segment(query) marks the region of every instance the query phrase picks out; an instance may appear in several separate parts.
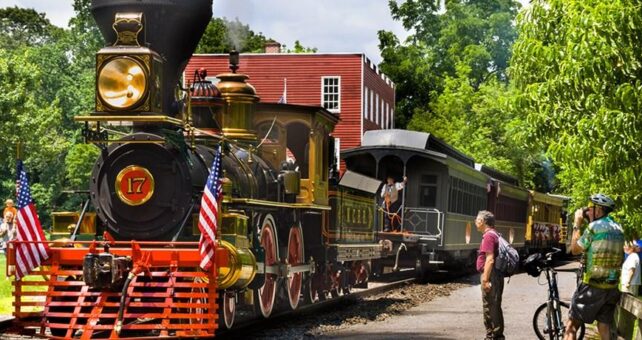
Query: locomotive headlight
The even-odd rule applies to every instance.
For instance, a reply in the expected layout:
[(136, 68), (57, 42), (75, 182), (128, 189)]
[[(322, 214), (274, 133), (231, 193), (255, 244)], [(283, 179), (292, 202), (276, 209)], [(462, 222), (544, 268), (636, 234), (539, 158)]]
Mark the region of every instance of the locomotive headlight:
[(117, 57), (105, 63), (99, 71), (97, 85), (97, 89), (100, 97), (104, 103), (115, 109), (130, 109), (141, 101), (147, 92), (147, 76), (144, 66), (138, 61), (129, 57)]

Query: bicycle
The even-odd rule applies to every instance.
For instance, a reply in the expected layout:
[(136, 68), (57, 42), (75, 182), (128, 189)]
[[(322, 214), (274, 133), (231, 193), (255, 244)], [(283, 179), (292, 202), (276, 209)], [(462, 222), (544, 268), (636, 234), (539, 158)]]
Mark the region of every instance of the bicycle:
[[(544, 257), (540, 253), (533, 254), (524, 261), (524, 266), (528, 274), (534, 277), (539, 277), (542, 271), (544, 272), (548, 283), (548, 300), (538, 307), (534, 313), (533, 322), (533, 327), (538, 339), (562, 339), (564, 335), (566, 323), (568, 319), (569, 304), (560, 300), (557, 283), (557, 272), (551, 265), (553, 255), (561, 251), (560, 249), (554, 248), (552, 252), (547, 253)], [(585, 325), (581, 324), (578, 328), (576, 335), (576, 339), (583, 339), (585, 331)]]

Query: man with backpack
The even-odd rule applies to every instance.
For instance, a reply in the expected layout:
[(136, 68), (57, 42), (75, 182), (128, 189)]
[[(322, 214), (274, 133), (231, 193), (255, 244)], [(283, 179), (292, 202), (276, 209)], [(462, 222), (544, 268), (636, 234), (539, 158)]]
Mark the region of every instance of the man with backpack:
[(495, 228), (495, 217), (491, 212), (484, 210), (478, 213), (475, 222), (478, 231), (482, 233), (482, 238), (476, 263), (476, 268), (481, 274), (481, 281), (484, 323), (486, 330), (486, 340), (506, 339), (503, 334), (504, 328), (503, 312), (501, 307), (504, 284), (504, 274), (495, 268), (495, 264), (498, 253), (500, 241), (500, 237)]

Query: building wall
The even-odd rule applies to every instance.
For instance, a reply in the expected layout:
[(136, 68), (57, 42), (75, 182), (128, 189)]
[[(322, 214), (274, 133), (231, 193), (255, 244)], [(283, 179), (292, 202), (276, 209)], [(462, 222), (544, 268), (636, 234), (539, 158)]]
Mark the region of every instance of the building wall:
[(363, 65), (364, 73), (364, 96), (363, 100), (364, 104), (363, 119), (364, 119), (363, 132), (374, 129), (387, 129), (394, 128), (395, 89), (394, 83), (382, 74), (377, 67), (366, 58)]

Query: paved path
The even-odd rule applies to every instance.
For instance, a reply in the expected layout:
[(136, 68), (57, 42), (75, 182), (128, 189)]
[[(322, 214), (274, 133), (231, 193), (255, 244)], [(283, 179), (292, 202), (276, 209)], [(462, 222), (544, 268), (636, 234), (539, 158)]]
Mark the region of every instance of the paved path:
[[(475, 285), (454, 291), (451, 296), (439, 298), (419, 305), (407, 311), (403, 314), (380, 322), (370, 322), (366, 324), (356, 325), (326, 336), (323, 338), (348, 337), (354, 339), (433, 339), (437, 340), (448, 339), (483, 339), (485, 335), (482, 317), (481, 296), (480, 285)], [(505, 285), (503, 299), (503, 307), (505, 322), (505, 335), (507, 340), (526, 339), (530, 340), (536, 338), (532, 327), (532, 318), (537, 307), (547, 299), (547, 288), (544, 276), (540, 276), (539, 280), (524, 273), (513, 276)], [(575, 289), (575, 272), (569, 271), (577, 267), (576, 262), (559, 267), (558, 278), (558, 284), (561, 300), (569, 301)]]

